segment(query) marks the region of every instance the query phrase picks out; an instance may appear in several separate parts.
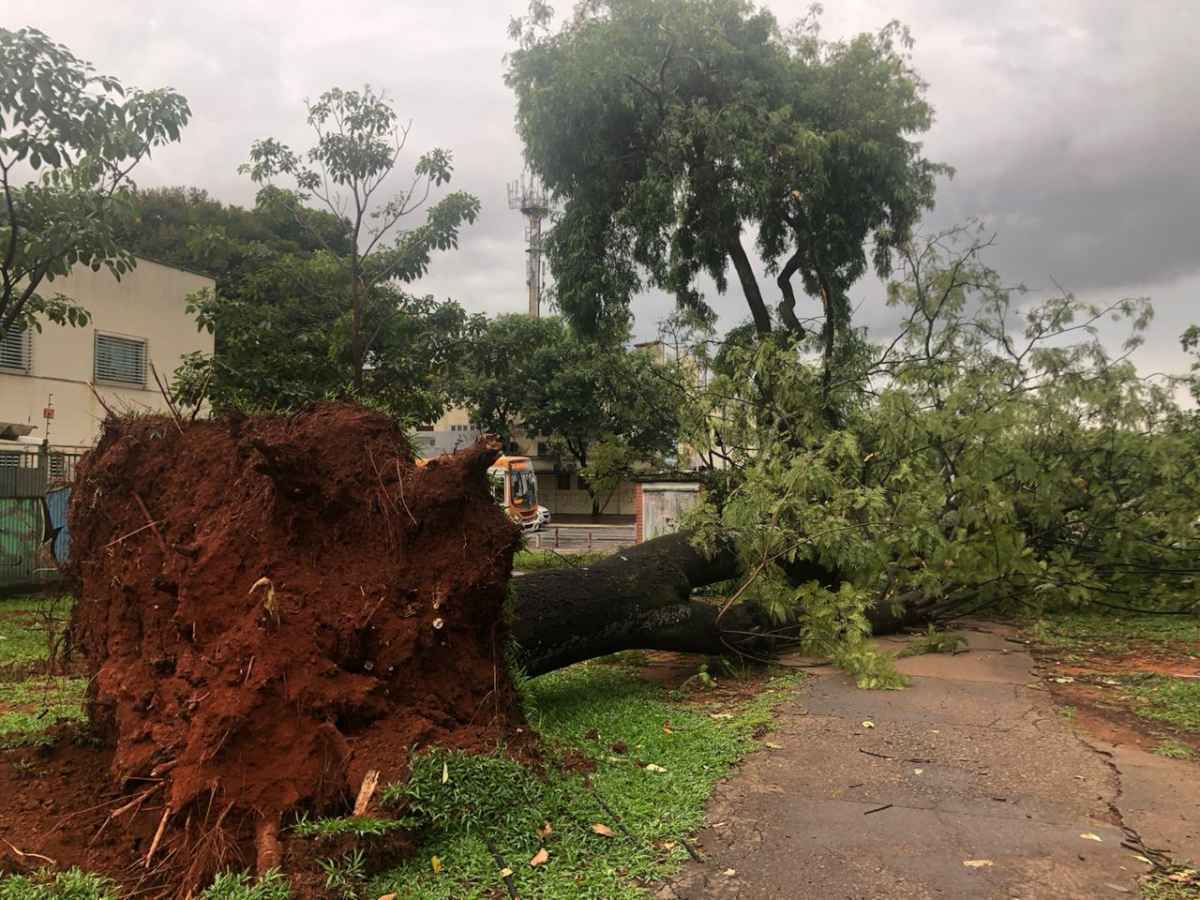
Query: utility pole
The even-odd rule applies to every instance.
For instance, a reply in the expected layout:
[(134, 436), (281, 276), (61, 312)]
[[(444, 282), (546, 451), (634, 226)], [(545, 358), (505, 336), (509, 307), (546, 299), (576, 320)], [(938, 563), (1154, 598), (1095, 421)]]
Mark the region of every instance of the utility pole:
[(508, 196), (510, 209), (519, 209), (526, 220), (527, 285), (529, 293), (529, 306), (528, 313), (531, 318), (540, 318), (543, 275), (542, 246), (542, 221), (549, 215), (550, 209), (547, 192), (536, 176), (526, 173), (519, 180), (508, 183)]

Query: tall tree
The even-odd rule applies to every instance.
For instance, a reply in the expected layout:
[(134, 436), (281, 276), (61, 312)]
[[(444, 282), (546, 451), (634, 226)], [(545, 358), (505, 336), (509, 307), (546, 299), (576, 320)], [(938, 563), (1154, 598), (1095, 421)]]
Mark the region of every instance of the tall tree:
[(0, 188), (3, 192), (3, 208), (0, 212), (0, 336), (13, 327), (38, 327), (39, 315), (61, 324), (82, 324), (89, 320), (85, 309), (61, 293), (47, 296), (43, 286), (68, 273), (75, 263), (107, 268), (118, 278), (134, 266), (134, 258), (116, 237), (116, 214), (133, 169), (157, 147), (177, 140), (191, 113), (185, 98), (169, 88), (147, 91), (124, 87), (116, 77), (97, 75), (92, 67), (36, 29), (0, 30)]
[(509, 439), (516, 428), (548, 440), (573, 468), (585, 475), (594, 515), (599, 513), (616, 484), (637, 466), (675, 453), (679, 424), (680, 380), (671, 363), (655, 361), (646, 351), (626, 351), (622, 345), (579, 338), (559, 317), (532, 320), (521, 314), (493, 319), (478, 340), (464, 396), (473, 409), (474, 422)]
[(513, 439), (515, 432), (531, 403), (531, 398), (538, 389), (537, 379), (545, 375), (544, 367), (535, 364), (535, 357), (546, 348), (561, 345), (567, 338), (567, 330), (562, 320), (556, 317), (532, 318), (523, 314), (500, 315), (488, 322), (470, 351), (470, 364), (466, 372), (463, 388), (474, 423), (486, 432), (498, 435), (507, 447)]
[[(823, 41), (812, 16), (784, 35), (771, 13), (744, 0), (586, 0), (557, 32), (550, 30), (550, 8), (535, 0), (527, 18), (514, 20), (511, 31), (519, 46), (509, 57), (507, 80), (518, 100), (517, 124), (531, 165), (563, 203), (563, 213), (546, 243), (561, 306), (574, 323), (593, 330), (607, 318), (623, 318), (635, 293), (648, 284), (672, 292), (682, 306), (704, 306), (695, 279), (706, 271), (724, 292), (731, 263), (758, 333), (806, 334), (795, 309), (794, 276), (823, 306), (822, 348), (828, 368), (833, 362), (836, 336), (848, 333), (847, 289), (872, 264), (881, 277), (891, 271), (891, 248), (904, 244), (922, 210), (932, 206), (935, 176), (946, 168), (925, 159), (914, 137), (929, 128), (933, 115), (907, 53), (909, 34), (897, 24), (841, 42)], [(781, 301), (773, 318), (743, 237), (750, 229), (757, 233), (758, 252), (769, 271), (776, 272)]]
[(316, 134), (316, 143), (302, 155), (272, 137), (254, 142), (249, 161), (240, 168), (256, 182), (268, 185), (275, 176), (288, 175), (296, 184), (295, 198), (317, 202), (347, 225), (351, 245), (345, 258), (334, 255), (345, 267), (346, 305), (350, 312), (350, 348), (353, 388), (360, 392), (364, 387), (368, 362), (376, 336), (366, 321), (372, 291), (389, 282), (409, 283), (426, 273), (433, 251), (457, 248), (460, 229), (477, 218), (480, 202), (473, 195), (459, 191), (448, 194), (426, 209), (425, 223), (409, 229), (400, 227), (404, 219), (426, 206), (434, 189), (452, 180), (452, 154), (439, 147), (420, 156), (409, 184), (385, 201), (380, 193), (395, 170), (407, 141), (410, 125), (401, 125), (391, 101), (368, 86), (359, 91), (336, 88), (324, 92), (315, 103), (307, 103), (307, 123)]
[[(351, 247), (347, 223), (327, 212), (304, 207), (292, 194), (266, 187), (251, 210), (223, 204), (197, 189), (166, 188), (134, 193), (123, 239), (136, 253), (212, 274), (217, 283), (215, 293), (202, 293), (189, 299), (199, 326), (216, 334), (216, 353), (211, 357), (193, 353), (177, 373), (174, 385), (178, 399), (191, 406), (206, 398), (216, 406), (258, 409), (291, 409), (316, 400), (352, 391), (346, 259)], [(411, 424), (437, 419), (454, 397), (458, 370), (468, 357), (465, 348), (482, 317), (472, 317), (457, 303), (409, 295), (391, 284), (374, 285), (365, 298), (363, 314), (371, 341), (365, 378), (358, 396)]]
[(264, 189), (254, 207), (246, 208), (216, 200), (201, 188), (177, 186), (134, 190), (128, 195), (129, 215), (118, 222), (120, 240), (137, 255), (208, 274), (216, 280), (216, 293), (225, 296), (238, 294), (240, 282), (267, 261), (287, 253), (304, 256), (326, 248), (340, 256), (348, 255), (351, 246), (345, 221), (321, 210), (308, 208), (278, 189)]

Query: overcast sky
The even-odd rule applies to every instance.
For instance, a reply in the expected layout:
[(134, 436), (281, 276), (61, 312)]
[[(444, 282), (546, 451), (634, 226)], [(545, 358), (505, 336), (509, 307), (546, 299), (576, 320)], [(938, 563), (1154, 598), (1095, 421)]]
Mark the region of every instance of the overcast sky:
[[(909, 25), (917, 42), (913, 53), (938, 119), (926, 142), (929, 157), (953, 164), (958, 175), (942, 185), (929, 228), (981, 217), (1000, 233), (990, 260), (1010, 282), (1023, 281), (1037, 292), (1057, 281), (1088, 300), (1151, 295), (1158, 311), (1148, 347), (1137, 358), (1143, 369), (1178, 369), (1184, 364), (1177, 337), (1188, 322), (1200, 322), (1200, 58), (1200, 2), (1189, 0), (845, 0), (827, 3), (823, 29), (829, 38), (877, 28), (895, 17)], [(465, 233), (459, 252), (438, 256), (420, 289), (492, 313), (525, 309), (521, 216), (507, 207), (506, 185), (522, 168), (520, 143), (513, 130), (514, 102), (502, 79), (508, 18), (523, 11), (521, 0), (393, 0), (389, 2), (111, 0), (98, 8), (85, 0), (1, 0), (5, 27), (36, 26), (107, 73), (140, 87), (173, 86), (189, 99), (194, 116), (181, 142), (136, 171), (139, 185), (198, 185), (224, 201), (253, 204), (254, 187), (235, 171), (255, 138), (270, 135), (307, 147), (303, 100), (331, 86), (372, 85), (386, 90), (413, 125), (409, 146), (415, 153), (437, 145), (454, 151), (457, 186), (481, 197), (483, 217)], [(886, 330), (878, 283), (864, 282), (853, 291), (861, 321)], [(653, 296), (638, 304), (638, 335), (650, 335), (670, 304)], [(747, 317), (740, 295), (711, 299), (728, 327)], [(772, 0), (767, 4), (785, 26), (803, 14), (808, 0)]]

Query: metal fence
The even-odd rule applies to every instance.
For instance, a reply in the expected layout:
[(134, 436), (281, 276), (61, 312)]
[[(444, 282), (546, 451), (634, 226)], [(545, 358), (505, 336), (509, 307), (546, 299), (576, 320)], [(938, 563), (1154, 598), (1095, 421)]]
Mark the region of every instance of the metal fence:
[(66, 522), (66, 513), (76, 465), (83, 452), (81, 448), (24, 447), (10, 445), (0, 449), (0, 586), (35, 585), (58, 577), (58, 565), (65, 561), (69, 546)]

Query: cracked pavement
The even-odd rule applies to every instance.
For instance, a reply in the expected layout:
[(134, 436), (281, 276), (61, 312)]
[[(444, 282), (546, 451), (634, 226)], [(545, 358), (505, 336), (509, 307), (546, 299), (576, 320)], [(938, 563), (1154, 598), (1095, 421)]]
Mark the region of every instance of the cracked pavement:
[[(983, 623), (968, 631), (970, 653), (899, 659), (898, 667), (912, 678), (912, 687), (900, 692), (862, 691), (837, 670), (820, 669), (781, 707), (768, 748), (751, 755), (717, 789), (709, 805), (705, 828), (696, 836), (706, 862), (689, 862), (679, 876), (658, 888), (658, 900), (821, 898), (827, 900), (870, 898), (1100, 898), (1138, 895), (1137, 878), (1150, 869), (1137, 852), (1157, 848), (1180, 862), (1200, 856), (1200, 766), (1101, 743), (1075, 733), (1031, 671), (1035, 662), (1002, 625)], [(898, 649), (896, 639), (883, 641), (886, 649)]]

